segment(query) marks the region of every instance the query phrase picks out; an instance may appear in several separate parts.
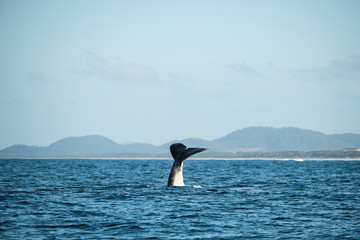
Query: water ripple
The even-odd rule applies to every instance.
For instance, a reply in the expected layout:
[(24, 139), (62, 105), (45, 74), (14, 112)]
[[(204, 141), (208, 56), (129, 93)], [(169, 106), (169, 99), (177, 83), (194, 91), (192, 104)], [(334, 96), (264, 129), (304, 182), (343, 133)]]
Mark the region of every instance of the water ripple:
[(314, 161), (294, 162), (262, 161), (186, 161), (184, 168), (185, 187), (167, 188), (166, 183), (172, 161), (156, 160), (137, 161), (128, 160), (0, 160), (0, 239), (247, 239), (251, 238), (280, 239), (296, 238), (305, 239), (360, 239), (360, 209), (360, 162)]

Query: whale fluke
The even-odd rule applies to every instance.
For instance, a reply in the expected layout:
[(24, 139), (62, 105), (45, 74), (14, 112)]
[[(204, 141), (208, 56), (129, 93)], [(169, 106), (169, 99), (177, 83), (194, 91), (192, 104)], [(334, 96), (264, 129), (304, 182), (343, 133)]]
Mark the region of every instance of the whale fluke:
[(183, 172), (182, 174), (183, 166), (183, 161), (191, 156), (195, 154), (209, 149), (207, 148), (187, 148), (184, 144), (180, 143), (175, 143), (170, 146), (170, 151), (174, 160), (174, 161), (169, 177), (168, 182), (168, 186), (185, 186), (183, 180)]

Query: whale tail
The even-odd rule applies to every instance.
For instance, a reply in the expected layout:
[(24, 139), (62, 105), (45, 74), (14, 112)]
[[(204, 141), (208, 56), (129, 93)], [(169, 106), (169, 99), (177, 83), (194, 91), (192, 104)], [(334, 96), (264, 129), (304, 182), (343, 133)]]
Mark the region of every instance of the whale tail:
[(170, 146), (170, 151), (175, 161), (181, 161), (181, 162), (193, 155), (200, 152), (207, 150), (209, 149), (207, 148), (187, 148), (184, 144), (180, 143), (175, 143)]
[(183, 180), (183, 161), (189, 157), (195, 154), (209, 149), (205, 148), (187, 148), (184, 144), (180, 143), (175, 143), (170, 146), (170, 151), (174, 159), (175, 160), (171, 169), (171, 170), (168, 181), (168, 186), (185, 186)]

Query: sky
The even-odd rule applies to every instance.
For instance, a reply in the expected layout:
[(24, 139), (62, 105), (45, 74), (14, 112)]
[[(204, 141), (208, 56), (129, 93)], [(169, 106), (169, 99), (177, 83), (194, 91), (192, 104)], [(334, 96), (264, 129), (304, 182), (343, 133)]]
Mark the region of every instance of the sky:
[(260, 0), (219, 1), (203, 0), (192, 1), (132, 0), (125, 1), (95, 0), (58, 1), (36, 0), (1, 0), (0, 8), (0, 149), (16, 144), (46, 146), (62, 138), (73, 136), (101, 135), (120, 143), (140, 142), (158, 145), (174, 140), (190, 138), (216, 139), (236, 130), (251, 126), (296, 127), (318, 131), (328, 134), (353, 132), (360, 134), (360, 1), (354, 0), (300, 0), (296, 1)]

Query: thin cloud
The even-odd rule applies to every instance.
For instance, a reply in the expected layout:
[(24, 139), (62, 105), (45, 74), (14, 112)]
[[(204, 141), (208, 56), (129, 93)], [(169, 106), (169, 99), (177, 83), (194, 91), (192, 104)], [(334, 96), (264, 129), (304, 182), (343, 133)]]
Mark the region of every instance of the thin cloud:
[(332, 61), (327, 65), (322, 67), (307, 69), (303, 69), (293, 70), (293, 75), (297, 78), (310, 81), (347, 81), (360, 80), (360, 56), (355, 55), (343, 60), (336, 60)]
[(257, 78), (262, 76), (262, 72), (261, 74), (259, 71), (252, 67), (248, 65), (246, 61), (243, 61), (242, 63), (227, 65), (226, 67), (236, 72), (242, 76), (240, 77), (247, 78)]
[(48, 80), (47, 78), (43, 73), (34, 71), (29, 71), (27, 75), (27, 81), (34, 87), (36, 87), (44, 85), (48, 82)]
[(89, 72), (97, 75), (107, 80), (122, 82), (130, 83), (143, 84), (154, 84), (159, 83), (158, 72), (152, 68), (148, 66), (133, 62), (122, 59), (116, 59), (115, 63), (110, 63), (109, 61), (94, 53), (89, 52), (87, 59), (87, 65)]

